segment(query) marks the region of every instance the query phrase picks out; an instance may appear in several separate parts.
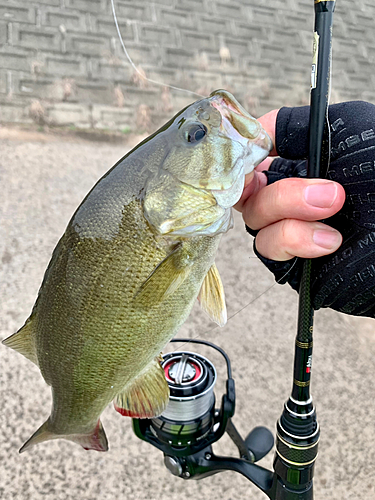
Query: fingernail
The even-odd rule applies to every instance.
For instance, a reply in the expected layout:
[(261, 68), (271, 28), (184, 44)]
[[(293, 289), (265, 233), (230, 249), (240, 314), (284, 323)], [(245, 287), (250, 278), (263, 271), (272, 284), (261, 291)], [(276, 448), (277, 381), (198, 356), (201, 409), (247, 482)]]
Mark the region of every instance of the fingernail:
[(323, 208), (327, 208), (331, 207), (335, 200), (337, 195), (337, 188), (336, 184), (331, 182), (316, 184), (312, 184), (306, 187), (304, 194), (306, 202), (311, 205), (316, 207)]
[(328, 249), (334, 249), (338, 248), (341, 243), (341, 237), (340, 233), (334, 230), (315, 230), (313, 233), (313, 240), (315, 244), (321, 247)]

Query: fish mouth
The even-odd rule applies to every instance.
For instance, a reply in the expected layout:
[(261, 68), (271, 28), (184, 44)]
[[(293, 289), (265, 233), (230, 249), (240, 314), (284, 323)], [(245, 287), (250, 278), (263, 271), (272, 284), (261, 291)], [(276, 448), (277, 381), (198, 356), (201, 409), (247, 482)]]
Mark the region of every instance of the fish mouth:
[(216, 90), (210, 96), (210, 104), (219, 111), (222, 117), (222, 121), (220, 127), (220, 131), (235, 141), (240, 143), (244, 148), (244, 154), (243, 158), (245, 175), (253, 171), (256, 166), (267, 157), (273, 146), (271, 139), (258, 121), (247, 112), (235, 98), (232, 94), (224, 90)]
[(212, 106), (220, 112), (222, 119), (220, 126), (220, 133), (243, 145), (243, 155), (239, 158), (234, 167), (233, 172), (234, 182), (229, 188), (218, 190), (211, 190), (218, 204), (224, 208), (228, 208), (233, 205), (239, 200), (242, 193), (245, 181), (245, 175), (252, 173), (257, 165), (267, 157), (273, 146), (271, 139), (258, 121), (248, 113), (234, 97), (234, 96), (227, 91), (223, 90), (216, 90), (211, 94), (209, 99)]

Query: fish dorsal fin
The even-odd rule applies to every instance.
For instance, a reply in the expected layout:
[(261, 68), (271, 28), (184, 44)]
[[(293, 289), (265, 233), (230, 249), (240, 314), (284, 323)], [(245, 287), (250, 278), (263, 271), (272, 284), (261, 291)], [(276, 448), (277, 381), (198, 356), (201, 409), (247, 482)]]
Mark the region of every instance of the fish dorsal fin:
[(32, 329), (32, 320), (28, 319), (25, 323), (23, 327), (15, 333), (2, 341), (3, 344), (15, 350), (27, 358), (38, 366), (38, 362), (35, 345)]
[(208, 314), (210, 318), (220, 326), (224, 326), (227, 321), (227, 315), (224, 290), (218, 270), (214, 263), (209, 270), (202, 284), (198, 297), (198, 299), (203, 310)]
[(127, 386), (123, 392), (117, 395), (114, 401), (115, 410), (124, 416), (129, 416), (135, 418), (150, 418), (158, 416), (165, 410), (169, 400), (169, 389), (164, 372), (160, 364), (160, 358), (155, 358), (147, 367), (145, 371)]
[(191, 265), (194, 263), (190, 260), (188, 251), (184, 249), (183, 245), (179, 244), (167, 257), (160, 262), (141, 286), (135, 297), (135, 302), (146, 307), (158, 304), (174, 293), (182, 284), (190, 273)]

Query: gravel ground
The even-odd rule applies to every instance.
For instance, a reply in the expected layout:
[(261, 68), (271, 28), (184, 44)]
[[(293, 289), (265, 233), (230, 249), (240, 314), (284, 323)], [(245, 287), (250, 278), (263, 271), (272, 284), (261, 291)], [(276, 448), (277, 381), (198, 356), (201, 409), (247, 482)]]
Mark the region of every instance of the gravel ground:
[[(50, 390), (33, 364), (12, 350), (0, 346), (0, 388), (1, 392), (0, 447), (0, 499), (105, 500), (162, 500), (178, 496), (179, 500), (212, 498), (219, 496), (224, 500), (246, 498), (259, 499), (266, 498), (243, 477), (233, 472), (227, 472), (199, 481), (186, 481), (173, 477), (164, 467), (161, 452), (134, 437), (130, 419), (121, 417), (109, 406), (102, 416), (110, 445), (110, 451), (105, 454), (85, 451), (73, 443), (61, 440), (44, 443), (22, 455), (17, 454), (19, 447), (48, 416), (51, 402)], [(1, 264), (0, 289), (0, 337), (4, 338), (20, 327), (29, 314), (52, 251), (77, 205), (96, 180), (127, 150), (126, 146), (53, 138), (36, 134), (26, 137), (11, 134), (1, 140), (0, 170), (1, 202), (0, 254)], [(195, 308), (179, 334), (195, 336), (215, 342), (227, 351), (232, 361), (237, 389), (237, 404), (234, 422), (245, 436), (255, 425), (266, 425), (273, 431), (291, 387), (293, 350), (296, 325), (297, 295), (286, 286), (273, 285), (273, 278), (253, 255), (251, 238), (245, 233), (240, 219), (236, 214), (236, 227), (223, 238), (217, 260), (226, 291), (229, 316), (239, 311), (223, 329), (215, 328), (199, 308)], [(316, 313), (314, 352), (313, 394), (321, 427), (321, 441), (315, 476), (315, 498), (335, 500), (375, 498), (375, 455), (373, 415), (375, 411), (375, 400), (371, 376), (375, 351), (375, 330), (373, 321), (349, 317), (327, 310)], [(217, 400), (221, 397), (225, 373), (219, 356), (201, 348), (201, 353), (213, 360), (220, 374), (216, 392)], [(235, 455), (235, 449), (225, 436), (215, 447), (216, 453)], [(273, 451), (260, 464), (271, 468)]]

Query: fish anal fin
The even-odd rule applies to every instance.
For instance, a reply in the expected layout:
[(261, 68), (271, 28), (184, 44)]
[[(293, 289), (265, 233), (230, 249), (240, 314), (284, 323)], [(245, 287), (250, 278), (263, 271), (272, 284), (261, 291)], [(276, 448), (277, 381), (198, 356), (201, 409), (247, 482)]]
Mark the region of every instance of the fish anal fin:
[(227, 314), (224, 290), (218, 270), (214, 263), (209, 270), (202, 284), (198, 297), (198, 299), (203, 310), (208, 314), (210, 318), (220, 326), (224, 326), (227, 321)]
[(189, 261), (189, 253), (180, 245), (175, 249), (164, 259), (157, 266), (152, 272), (147, 279), (141, 286), (133, 301), (146, 307), (159, 304), (175, 292), (182, 284), (188, 276), (193, 262)]
[(81, 445), (85, 450), (106, 451), (108, 450), (108, 442), (100, 419), (92, 432), (87, 434), (59, 434), (52, 432), (49, 418), (24, 444), (19, 451), (21, 453), (36, 445), (46, 441), (57, 439), (65, 439)]
[(23, 355), (31, 361), (37, 365), (38, 365), (38, 362), (35, 345), (32, 329), (32, 320), (28, 319), (25, 323), (23, 327), (15, 333), (2, 341), (4, 345), (13, 349)]
[(155, 358), (148, 366), (146, 370), (129, 385), (128, 385), (124, 391), (116, 396), (114, 403), (115, 408), (121, 415), (136, 418), (150, 418), (158, 416), (165, 410), (169, 400), (169, 389), (164, 372), (159, 362), (159, 358)]

